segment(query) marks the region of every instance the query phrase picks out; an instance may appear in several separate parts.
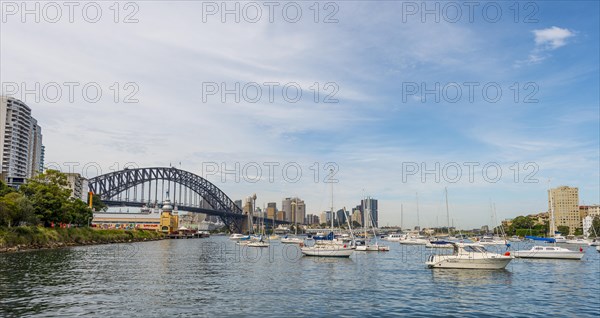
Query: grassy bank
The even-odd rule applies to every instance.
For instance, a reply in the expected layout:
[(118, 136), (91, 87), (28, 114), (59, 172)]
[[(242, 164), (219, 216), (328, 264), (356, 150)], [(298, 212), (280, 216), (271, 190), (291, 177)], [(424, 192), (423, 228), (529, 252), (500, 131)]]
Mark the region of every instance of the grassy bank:
[(0, 228), (0, 252), (9, 252), (21, 250), (48, 248), (54, 248), (66, 246), (110, 243), (131, 242), (163, 239), (163, 234), (154, 231), (134, 230), (97, 230), (85, 227), (79, 228), (48, 228), (32, 226), (23, 227)]

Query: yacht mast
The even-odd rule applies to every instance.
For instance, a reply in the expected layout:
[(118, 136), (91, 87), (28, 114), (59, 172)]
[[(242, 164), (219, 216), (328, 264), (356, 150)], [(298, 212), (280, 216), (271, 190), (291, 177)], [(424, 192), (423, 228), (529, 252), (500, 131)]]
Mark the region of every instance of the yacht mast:
[(401, 202), (401, 216), (400, 229), (402, 232), (403, 224), (403, 205)]
[(450, 219), (449, 215), (448, 198), (448, 194), (447, 187), (445, 187), (445, 198), (447, 219), (447, 223), (448, 229), (447, 227), (448, 233), (449, 236), (450, 234)]
[(421, 230), (420, 226), (419, 213), (419, 202), (418, 191), (416, 194), (416, 202), (417, 218), (417, 225), (419, 228), (419, 234)]
[[(333, 202), (333, 183), (331, 180), (331, 231), (334, 232), (334, 219)], [(334, 174), (333, 173), (333, 169), (330, 169), (330, 175)]]

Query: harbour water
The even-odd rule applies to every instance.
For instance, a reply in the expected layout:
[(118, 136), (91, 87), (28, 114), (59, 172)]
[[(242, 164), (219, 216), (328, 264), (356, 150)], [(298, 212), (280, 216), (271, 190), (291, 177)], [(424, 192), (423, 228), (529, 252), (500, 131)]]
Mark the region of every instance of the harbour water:
[[(313, 317), (333, 316), (486, 317), (514, 316), (533, 317), (596, 317), (600, 311), (600, 254), (591, 246), (581, 261), (514, 259), (504, 271), (426, 269), (424, 262), (431, 251), (421, 246), (402, 246), (397, 243), (389, 243), (392, 251), (384, 253), (355, 252), (351, 259), (302, 258), (296, 245), (272, 244), (270, 248), (240, 248), (225, 237), (212, 237), (205, 239), (183, 240), (167, 240), (150, 242), (76, 247), (63, 249), (0, 254), (0, 317), (43, 317), (66, 316), (107, 317), (127, 316), (136, 317), (209, 317), (222, 316)], [(524, 249), (532, 245), (520, 243)]]

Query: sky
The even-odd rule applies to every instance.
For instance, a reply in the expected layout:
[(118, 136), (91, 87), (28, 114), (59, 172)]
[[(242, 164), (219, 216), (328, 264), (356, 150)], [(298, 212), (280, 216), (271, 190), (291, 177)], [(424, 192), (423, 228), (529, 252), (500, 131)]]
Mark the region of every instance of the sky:
[(579, 187), (580, 204), (600, 204), (599, 5), (597, 1), (476, 2), (471, 7), (459, 2), (342, 1), (320, 2), (225, 2), (157, 1), (52, 3), (3, 1), (0, 29), (0, 78), (2, 93), (26, 101), (43, 130), (46, 166), (79, 172), (88, 177), (104, 173), (130, 166), (144, 167), (172, 165), (205, 177), (235, 200), (257, 193), (257, 206), (297, 195), (306, 201), (307, 213), (319, 214), (330, 207), (332, 187), (334, 208), (353, 208), (367, 195), (379, 200), (379, 225), (417, 226), (417, 200), (419, 226), (444, 226), (446, 213), (444, 189), (448, 190), (449, 212), (455, 226), (468, 229), (494, 223), (491, 205), (495, 205), (497, 220), (548, 210), (546, 188), (564, 185)]

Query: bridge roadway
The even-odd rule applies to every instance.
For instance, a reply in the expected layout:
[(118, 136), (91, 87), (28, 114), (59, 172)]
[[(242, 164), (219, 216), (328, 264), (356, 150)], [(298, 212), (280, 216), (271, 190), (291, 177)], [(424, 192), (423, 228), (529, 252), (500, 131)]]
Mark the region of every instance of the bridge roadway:
[[(178, 205), (177, 207), (179, 211), (183, 211), (195, 213), (202, 213), (210, 215), (214, 215), (227, 218), (247, 219), (247, 214), (242, 214), (215, 210), (197, 207), (183, 206)], [(103, 200), (102, 202), (110, 207), (121, 207), (125, 206), (132, 207), (141, 207), (146, 205), (148, 203), (139, 202), (125, 201)], [(269, 218), (265, 218), (264, 221), (268, 228), (273, 224), (273, 220)], [(259, 221), (262, 222), (262, 218), (254, 216), (253, 219), (254, 224), (257, 224)], [(275, 220), (275, 224), (289, 224), (289, 222), (279, 220)]]

